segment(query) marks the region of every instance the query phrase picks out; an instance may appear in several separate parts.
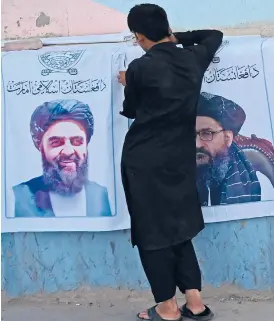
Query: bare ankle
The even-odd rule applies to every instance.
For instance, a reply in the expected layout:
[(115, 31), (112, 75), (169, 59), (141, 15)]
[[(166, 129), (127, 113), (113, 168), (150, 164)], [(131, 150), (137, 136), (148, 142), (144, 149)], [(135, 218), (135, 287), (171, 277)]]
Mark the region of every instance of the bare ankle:
[(179, 308), (177, 302), (175, 298), (162, 302), (158, 305), (159, 311), (164, 311), (162, 312), (169, 311), (176, 314), (179, 310)]
[(202, 301), (201, 295), (199, 291), (194, 289), (192, 290), (187, 290), (185, 294), (186, 296), (187, 308), (191, 310), (194, 313), (199, 313), (204, 311), (205, 307)]
[(163, 303), (159, 304), (159, 306), (165, 309), (173, 310), (177, 310), (178, 308), (178, 307), (177, 303), (171, 302), (161, 302)]

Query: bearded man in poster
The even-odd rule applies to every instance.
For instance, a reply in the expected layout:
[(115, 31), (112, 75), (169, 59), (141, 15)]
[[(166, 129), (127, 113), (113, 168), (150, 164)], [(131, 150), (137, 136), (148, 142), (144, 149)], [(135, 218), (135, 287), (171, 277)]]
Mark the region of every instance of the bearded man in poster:
[(93, 134), (94, 128), (94, 121), (92, 113), (88, 105), (76, 100), (53, 100), (55, 101), (45, 102), (36, 108), (32, 115), (30, 123), (30, 131), (34, 145), (41, 154), (43, 171), (43, 175), (22, 183), (13, 187), (15, 198), (15, 217), (94, 217), (111, 216), (111, 213), (107, 189), (94, 182), (88, 181), (88, 145)]

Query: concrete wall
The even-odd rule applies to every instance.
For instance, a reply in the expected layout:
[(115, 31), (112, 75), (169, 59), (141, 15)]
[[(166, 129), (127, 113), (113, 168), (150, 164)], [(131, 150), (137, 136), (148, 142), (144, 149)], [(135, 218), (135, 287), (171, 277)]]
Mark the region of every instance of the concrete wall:
[[(129, 230), (105, 233), (32, 233), (2, 234), (2, 289), (8, 296), (17, 296), (39, 292), (49, 292), (74, 289), (81, 286), (104, 286), (138, 288), (148, 286), (139, 263), (136, 251), (131, 249)], [(197, 238), (195, 243), (203, 274), (204, 282), (216, 286), (227, 283), (255, 289), (267, 289), (274, 288), (274, 217), (206, 225), (206, 229)], [(11, 39), (44, 36), (96, 34), (122, 31), (126, 29), (126, 13), (135, 2), (131, 0), (103, 0), (98, 3), (87, 0), (42, 0), (4, 0), (2, 7), (2, 38)], [(181, 29), (210, 27), (222, 27), (229, 34), (274, 34), (274, 0), (229, 1), (211, 0), (162, 0), (157, 2), (168, 10), (172, 26), (177, 30)]]
[[(127, 0), (101, 0), (97, 1), (85, 0), (38, 0), (2, 0), (2, 39), (14, 39), (41, 36), (61, 36), (95, 34), (120, 32), (126, 29), (126, 15), (128, 11), (133, 5), (143, 1)], [(226, 28), (227, 34), (236, 33), (270, 33), (274, 34), (274, 20), (273, 16), (274, 8), (274, 0), (250, 0), (246, 1), (238, 0), (223, 1), (217, 0), (156, 0), (157, 4), (161, 5), (167, 10), (172, 27), (176, 30), (180, 29), (212, 27), (219, 27)]]
[[(10, 296), (18, 296), (40, 292), (52, 292), (62, 290), (70, 290), (83, 286), (108, 286), (134, 289), (148, 287), (147, 282), (140, 266), (136, 251), (132, 249), (130, 242), (130, 236), (128, 231), (119, 231), (106, 233), (29, 233), (7, 234), (2, 235), (2, 289)], [(274, 217), (224, 223), (211, 224), (200, 234), (195, 243), (203, 274), (204, 283), (216, 286), (224, 284), (231, 284), (250, 289), (274, 289)]]

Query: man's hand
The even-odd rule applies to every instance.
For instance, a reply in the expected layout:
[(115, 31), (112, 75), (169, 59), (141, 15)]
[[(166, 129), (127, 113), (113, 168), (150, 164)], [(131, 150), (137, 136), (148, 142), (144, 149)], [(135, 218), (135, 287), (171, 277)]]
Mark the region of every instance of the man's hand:
[(125, 76), (126, 72), (124, 71), (120, 71), (118, 77), (117, 75), (118, 81), (118, 82), (122, 84), (124, 86), (126, 86), (126, 78)]
[(178, 41), (174, 34), (171, 34), (169, 37), (170, 41), (174, 43), (174, 44), (178, 44)]
[(170, 27), (169, 30), (170, 36), (169, 37), (170, 41), (176, 44), (178, 43), (178, 41), (174, 34), (173, 33)]

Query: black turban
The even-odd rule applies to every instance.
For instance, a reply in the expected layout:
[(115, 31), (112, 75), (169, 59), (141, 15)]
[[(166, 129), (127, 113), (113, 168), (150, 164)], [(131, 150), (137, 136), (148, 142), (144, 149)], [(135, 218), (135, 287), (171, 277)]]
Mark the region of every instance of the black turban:
[(224, 130), (231, 130), (236, 136), (240, 130), (246, 119), (246, 115), (243, 109), (238, 105), (236, 103), (221, 96), (210, 94), (211, 93), (202, 92), (199, 99), (197, 116), (203, 116), (212, 118), (219, 122)]
[(40, 150), (40, 145), (44, 134), (47, 130), (53, 123), (57, 121), (68, 120), (72, 120), (78, 122), (82, 125), (85, 130), (87, 138), (87, 142), (89, 142), (94, 130), (94, 121), (93, 116), (88, 105), (81, 102), (77, 100), (73, 100), (56, 100), (44, 103), (36, 108), (32, 115), (30, 123), (30, 130), (32, 138), (36, 148)]

